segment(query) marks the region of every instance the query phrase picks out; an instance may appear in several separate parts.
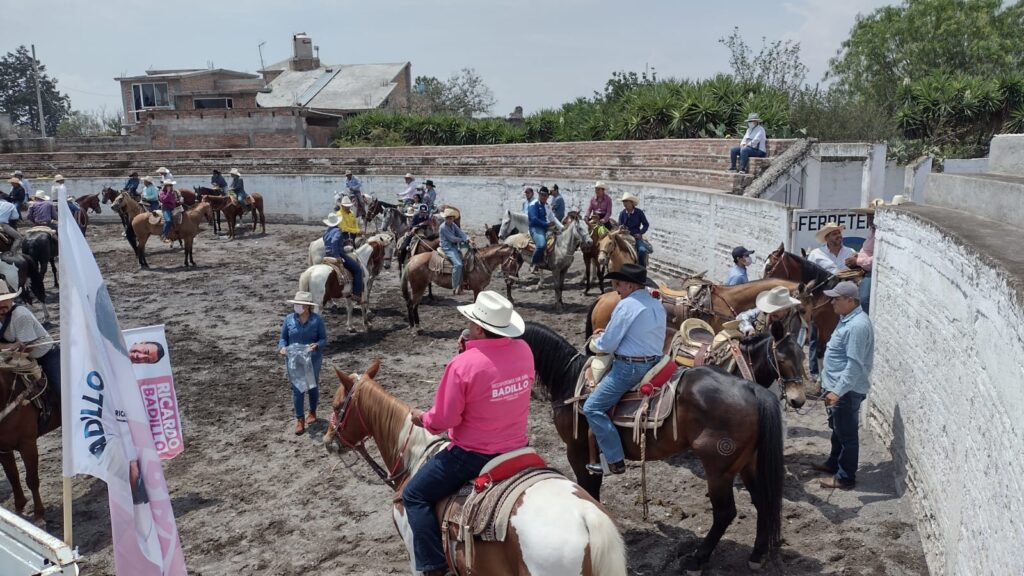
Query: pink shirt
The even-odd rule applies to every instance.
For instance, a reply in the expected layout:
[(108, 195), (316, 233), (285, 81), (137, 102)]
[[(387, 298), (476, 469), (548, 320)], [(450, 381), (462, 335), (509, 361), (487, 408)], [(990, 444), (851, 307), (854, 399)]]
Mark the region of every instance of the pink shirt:
[(612, 201), (606, 192), (602, 197), (598, 198), (596, 195), (591, 198), (585, 217), (588, 221), (593, 213), (599, 210), (604, 212), (601, 221), (607, 223), (612, 215)]
[(871, 229), (868, 237), (863, 244), (861, 250), (857, 255), (857, 265), (864, 269), (867, 272), (871, 272), (873, 263), (873, 253), (875, 241), (875, 230)]
[(527, 344), (521, 340), (506, 338), (467, 341), (465, 352), (456, 356), (447, 366), (438, 388), (433, 407), (422, 415), (423, 426), (432, 433), (437, 434), (447, 430), (454, 445), (466, 450), (486, 454), (499, 454), (525, 447), (528, 443), (527, 424), (531, 392), (535, 374), (533, 355)]

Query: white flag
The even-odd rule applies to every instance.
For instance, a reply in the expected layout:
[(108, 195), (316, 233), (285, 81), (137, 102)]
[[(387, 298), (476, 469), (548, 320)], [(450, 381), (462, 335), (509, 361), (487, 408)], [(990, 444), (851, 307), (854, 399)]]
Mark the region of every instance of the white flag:
[(107, 288), (89, 246), (73, 218), (64, 192), (58, 198), (59, 222), (62, 390), (63, 475), (89, 474), (107, 482), (116, 570), (117, 574), (127, 576), (185, 575), (186, 571), (168, 491), (137, 382)]

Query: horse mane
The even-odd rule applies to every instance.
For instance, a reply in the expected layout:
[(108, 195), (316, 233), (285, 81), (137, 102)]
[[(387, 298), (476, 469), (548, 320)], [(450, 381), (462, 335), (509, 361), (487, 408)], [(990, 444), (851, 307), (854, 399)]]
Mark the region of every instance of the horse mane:
[(809, 278), (814, 282), (814, 287), (811, 292), (817, 292), (822, 289), (826, 288), (830, 284), (835, 284), (835, 280), (834, 275), (830, 273), (815, 263), (797, 254), (787, 252), (788, 255), (797, 261), (801, 268), (801, 277), (806, 279)]
[(559, 405), (574, 395), (576, 383), (586, 361), (586, 357), (577, 351), (575, 347), (559, 334), (545, 325), (527, 320), (525, 331), (520, 338), (528, 344), (533, 352), (536, 372), (542, 384), (548, 391), (554, 405)]

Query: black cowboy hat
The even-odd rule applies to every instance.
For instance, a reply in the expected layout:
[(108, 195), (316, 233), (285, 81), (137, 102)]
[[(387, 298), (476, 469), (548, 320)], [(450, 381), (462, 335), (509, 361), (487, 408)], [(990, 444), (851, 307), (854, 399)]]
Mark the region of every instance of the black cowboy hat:
[(627, 263), (622, 265), (619, 271), (609, 273), (605, 275), (605, 279), (629, 282), (649, 287), (656, 288), (657, 284), (654, 281), (647, 278), (647, 271), (645, 267), (634, 263)]
[(434, 186), (434, 184), (432, 180), (429, 179), (425, 181), (425, 186)]

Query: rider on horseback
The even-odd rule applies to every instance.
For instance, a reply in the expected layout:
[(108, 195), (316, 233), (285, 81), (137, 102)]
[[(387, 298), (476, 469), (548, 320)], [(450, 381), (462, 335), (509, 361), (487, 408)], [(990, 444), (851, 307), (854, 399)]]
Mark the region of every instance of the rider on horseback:
[(137, 172), (132, 172), (124, 185), (123, 190), (128, 191), (132, 198), (137, 201), (139, 197), (138, 189), (141, 183)]
[(365, 210), (364, 201), (361, 188), (361, 182), (358, 178), (354, 176), (352, 170), (346, 170), (345, 174), (346, 178), (345, 183), (346, 188), (352, 198), (356, 208), (356, 215), (365, 219)]
[(542, 263), (547, 243), (547, 233), (550, 227), (560, 226), (547, 203), (549, 192), (546, 187), (541, 187), (538, 200), (528, 206), (529, 231), (535, 245), (535, 249), (532, 259), (533, 273), (538, 273), (539, 267)]
[(463, 269), (462, 253), (460, 247), (465, 243), (474, 244), (455, 222), (456, 210), (449, 208), (444, 211), (444, 222), (439, 228), (440, 248), (452, 263), (452, 287), (454, 295), (459, 295), (463, 293), (461, 281)]
[(159, 204), (163, 212), (163, 226), (161, 238), (164, 243), (171, 243), (169, 236), (172, 229), (174, 212), (175, 208), (182, 205), (180, 194), (174, 189), (175, 181), (171, 180), (164, 180), (162, 183), (162, 188), (159, 194)]
[(408, 250), (414, 235), (423, 236), (423, 232), (430, 227), (432, 219), (426, 204), (420, 204), (418, 211), (409, 206), (406, 212), (406, 216), (412, 217), (409, 227), (402, 241), (399, 256), (399, 261), (405, 261)]
[(619, 225), (626, 228), (633, 237), (635, 241), (639, 264), (646, 267), (647, 263), (647, 256), (651, 251), (650, 245), (643, 239), (643, 235), (649, 230), (649, 224), (643, 211), (637, 208), (638, 198), (630, 192), (626, 192), (621, 199), (625, 209), (621, 211), (618, 219)]
[(403, 192), (398, 194), (399, 203), (409, 204), (413, 202), (416, 194), (416, 190), (417, 186), (411, 173), (407, 173), (404, 177), (406, 188)]
[(244, 182), (237, 168), (232, 168), (229, 173), (233, 178), (228, 190), (228, 195), (233, 195), (243, 210), (242, 214), (243, 216), (251, 210), (251, 200), (248, 196), (244, 188)]
[(595, 216), (598, 222), (604, 225), (609, 225), (609, 221), (612, 210), (612, 202), (610, 197), (606, 192), (606, 186), (603, 182), (599, 181), (594, 184), (595, 192), (594, 197), (590, 200), (587, 211), (585, 215), (585, 220), (590, 221), (592, 216)]
[[(20, 295), (21, 289), (11, 294), (5, 282), (0, 282), (0, 342), (0, 349), (27, 352), (29, 357), (38, 363), (48, 382), (46, 391), (49, 408), (54, 409), (60, 405), (61, 372), (60, 367), (60, 347), (53, 340), (28, 307), (15, 304), (14, 299)], [(28, 350), (28, 345), (33, 347)]]
[(427, 206), (429, 212), (432, 213), (436, 210), (436, 201), (437, 193), (432, 180), (429, 179), (425, 181), (425, 187), (422, 198), (422, 202)]
[(414, 408), (411, 415), (412, 424), (423, 427), (433, 434), (448, 433), (452, 443), (423, 464), (402, 490), (402, 499), (412, 532), (416, 570), (427, 576), (443, 576), (448, 571), (435, 504), (478, 476), (485, 465), (494, 457), (528, 446), (527, 426), (531, 391), (535, 376), (533, 356), (529, 346), (517, 337), (523, 335), (525, 323), (507, 299), (492, 291), (483, 291), (474, 304), (457, 307), (470, 321), (465, 349), (448, 363), (437, 390), (433, 407), (425, 412)]
[(222, 194), (228, 189), (228, 185), (225, 179), (219, 170), (214, 169), (210, 180), (211, 186)]
[(323, 236), (325, 258), (329, 257), (339, 260), (352, 277), (352, 297), (362, 304), (366, 303), (363, 297), (364, 286), (362, 265), (345, 250), (342, 233), (338, 227), (341, 220), (337, 214), (332, 212), (322, 222), (328, 227)]
[(352, 211), (353, 203), (352, 199), (348, 197), (344, 197), (341, 201), (337, 214), (340, 219), (340, 228), (343, 241), (347, 244), (354, 245), (355, 239), (359, 235), (360, 231), (355, 213)]
[(756, 307), (739, 314), (735, 319), (739, 322), (737, 330), (744, 336), (748, 336), (766, 331), (773, 321), (783, 321), (787, 317), (791, 310), (801, 304), (800, 300), (792, 297), (788, 289), (783, 286), (777, 286), (759, 293), (756, 299)]
[(158, 190), (151, 177), (147, 175), (141, 179), (144, 184), (142, 195), (142, 200), (146, 205), (150, 211), (155, 212), (159, 209), (159, 205)]

